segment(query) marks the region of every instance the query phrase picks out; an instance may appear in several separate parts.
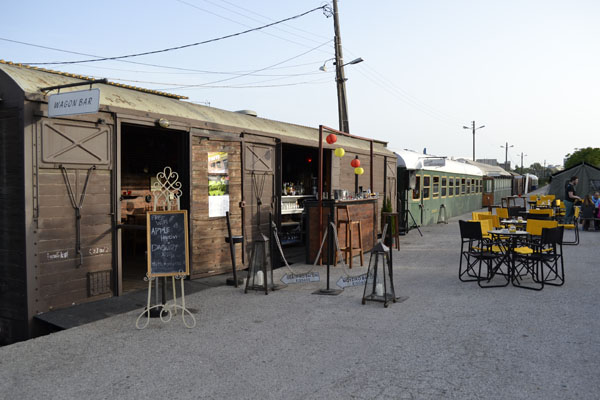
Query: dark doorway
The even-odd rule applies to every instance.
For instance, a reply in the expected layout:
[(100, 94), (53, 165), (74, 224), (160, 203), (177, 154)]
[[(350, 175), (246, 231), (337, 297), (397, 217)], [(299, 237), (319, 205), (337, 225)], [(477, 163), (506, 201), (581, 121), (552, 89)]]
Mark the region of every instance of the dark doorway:
[[(281, 189), (280, 220), (279, 235), (285, 256), (289, 263), (298, 262), (304, 262), (306, 257), (305, 250), (306, 241), (307, 209), (303, 206), (306, 201), (315, 200), (318, 188), (318, 148), (286, 144), (282, 144), (281, 157), (281, 179), (282, 185)], [(328, 191), (331, 151), (324, 151), (324, 190)]]
[(123, 124), (121, 128), (121, 146), (120, 169), (121, 186), (119, 191), (122, 229), (121, 238), (122, 285), (124, 292), (145, 288), (148, 284), (143, 280), (147, 270), (146, 251), (146, 213), (153, 210), (153, 199), (151, 186), (156, 177), (157, 173), (164, 171), (165, 167), (169, 167), (178, 174), (179, 180), (182, 184), (181, 209), (189, 209), (190, 196), (189, 167), (189, 137), (187, 132)]

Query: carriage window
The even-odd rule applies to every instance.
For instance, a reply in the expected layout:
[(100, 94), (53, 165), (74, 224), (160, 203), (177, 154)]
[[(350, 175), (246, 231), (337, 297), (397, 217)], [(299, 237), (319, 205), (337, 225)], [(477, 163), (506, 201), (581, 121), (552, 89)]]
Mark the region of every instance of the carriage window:
[(444, 197), (447, 195), (447, 179), (446, 177), (442, 177), (441, 184), (441, 196)]
[(470, 194), (471, 192), (471, 181), (470, 179), (466, 179), (466, 194)]
[(467, 179), (463, 178), (461, 180), (461, 194), (465, 194), (466, 192), (466, 180)]
[(433, 183), (432, 196), (435, 198), (439, 197), (440, 185), (440, 180), (439, 176), (434, 176), (433, 179)]
[(430, 196), (430, 192), (431, 180), (430, 176), (423, 176), (423, 199), (428, 199)]
[(421, 178), (420, 176), (416, 176), (415, 181), (415, 187), (413, 188), (412, 197), (413, 200), (417, 200), (420, 199), (420, 188), (421, 184), (420, 179)]
[(448, 190), (448, 194), (449, 196), (453, 196), (454, 194), (454, 178), (452, 177), (450, 177), (448, 181), (449, 185)]

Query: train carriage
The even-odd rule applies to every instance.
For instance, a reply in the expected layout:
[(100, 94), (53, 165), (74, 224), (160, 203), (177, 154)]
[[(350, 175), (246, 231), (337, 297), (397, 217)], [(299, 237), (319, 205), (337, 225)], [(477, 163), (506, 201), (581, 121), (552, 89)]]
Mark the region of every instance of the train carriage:
[(407, 150), (394, 151), (397, 157), (398, 195), (398, 207), (401, 217), (401, 225), (406, 231), (415, 225), (428, 225), (444, 221), (452, 217), (482, 208), (482, 198), (483, 172), (478, 167), (446, 158), (423, 154)]

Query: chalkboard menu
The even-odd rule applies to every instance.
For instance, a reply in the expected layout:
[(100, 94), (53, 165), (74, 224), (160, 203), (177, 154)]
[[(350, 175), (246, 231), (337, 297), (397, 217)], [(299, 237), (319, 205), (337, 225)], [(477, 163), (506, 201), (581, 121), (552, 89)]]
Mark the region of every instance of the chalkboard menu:
[(182, 274), (189, 275), (188, 240), (188, 231), (187, 210), (179, 211), (156, 211), (147, 213), (148, 273), (149, 276), (172, 276)]

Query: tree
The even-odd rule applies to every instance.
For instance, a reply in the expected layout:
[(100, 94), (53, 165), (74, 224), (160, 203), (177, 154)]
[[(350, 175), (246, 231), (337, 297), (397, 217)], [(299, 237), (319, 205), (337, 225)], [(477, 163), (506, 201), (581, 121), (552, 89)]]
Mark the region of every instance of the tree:
[(600, 168), (600, 148), (587, 147), (587, 148), (580, 149), (571, 154), (567, 154), (565, 163), (564, 167), (567, 169), (571, 167), (582, 163), (582, 161)]

